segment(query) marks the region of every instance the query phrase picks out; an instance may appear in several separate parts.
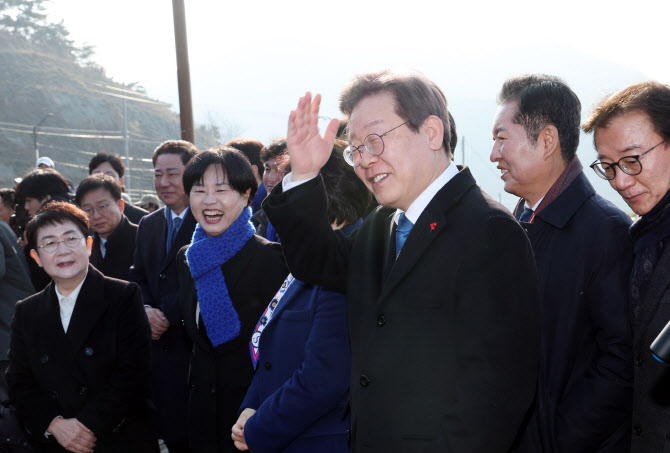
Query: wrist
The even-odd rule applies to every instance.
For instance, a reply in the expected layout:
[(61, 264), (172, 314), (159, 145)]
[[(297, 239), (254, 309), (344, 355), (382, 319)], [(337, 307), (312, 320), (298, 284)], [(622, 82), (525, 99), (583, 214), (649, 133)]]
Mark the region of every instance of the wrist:
[(293, 182), (297, 182), (304, 181), (315, 178), (319, 173), (319, 170), (316, 171), (308, 172), (302, 172), (300, 173), (293, 171), (290, 173), (291, 177), (290, 180)]

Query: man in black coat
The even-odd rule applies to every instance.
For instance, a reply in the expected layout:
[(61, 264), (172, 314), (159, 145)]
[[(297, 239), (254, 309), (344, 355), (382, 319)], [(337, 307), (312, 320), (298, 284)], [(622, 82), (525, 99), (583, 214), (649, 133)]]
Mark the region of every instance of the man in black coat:
[(86, 214), (70, 203), (54, 202), (44, 208), (27, 226), (27, 235), (31, 256), (53, 280), (44, 290), (18, 303), (13, 321), (7, 380), (11, 397), (15, 402), (19, 416), (39, 451), (52, 452), (76, 451), (81, 452), (158, 452), (158, 443), (154, 428), (149, 377), (150, 349), (150, 330), (137, 285), (105, 277), (87, 262), (93, 240), (87, 237), (89, 227)]
[(627, 87), (606, 97), (597, 104), (583, 127), (585, 132), (594, 132), (594, 144), (598, 153), (598, 159), (591, 166), (598, 176), (607, 180), (634, 212), (641, 217), (631, 226), (630, 231), (635, 257), (630, 277), (630, 311), (634, 332), (633, 350), (634, 378), (631, 453), (642, 453), (668, 451), (670, 443), (670, 366), (654, 359), (650, 351), (650, 345), (670, 320), (670, 86), (652, 81), (648, 81)]
[(339, 122), (333, 119), (322, 138), (318, 130), (319, 95), (312, 101), (309, 92), (290, 116), (287, 142), (293, 170), (262, 205), (279, 234), (289, 267), (297, 279), (346, 292), (352, 354), (351, 379), (352, 450), (356, 451), (397, 452), (509, 452), (534, 395), (539, 343), (539, 306), (535, 266), (530, 245), (522, 229), (507, 211), (481, 191), (467, 168), (457, 169), (451, 160), (449, 123), (445, 97), (436, 85), (420, 75), (385, 72), (359, 75), (341, 95), (340, 108), (347, 115), (350, 144), (343, 154), (381, 205), (365, 221), (359, 230), (348, 237), (332, 230), (328, 221), (326, 195), (318, 170), (328, 161)]
[(154, 400), (157, 408), (159, 424), (159, 437), (164, 440), (171, 453), (188, 452), (186, 422), (188, 392), (187, 383), (192, 344), (184, 329), (178, 304), (177, 253), (181, 247), (190, 243), (196, 223), (190, 210), (188, 196), (184, 191), (182, 177), (186, 163), (198, 152), (194, 145), (184, 141), (166, 141), (157, 147), (152, 156), (155, 172), (155, 189), (165, 207), (145, 216), (138, 225), (134, 262), (129, 273), (129, 280), (140, 284), (147, 315), (152, 329), (152, 380)]
[(499, 108), (493, 124), (494, 145), (490, 158), (501, 171), (506, 191), (521, 197), (515, 213), (531, 240), (539, 272), (542, 303), (542, 345), (537, 397), (532, 414), (520, 440), (518, 452), (537, 453), (615, 453), (627, 451), (630, 441), (630, 418), (632, 403), (632, 341), (628, 311), (627, 281), (632, 261), (632, 248), (628, 233), (631, 218), (597, 194), (584, 174), (576, 152), (578, 143), (581, 106), (576, 94), (558, 77), (543, 75), (527, 75), (509, 79), (504, 84), (498, 97)]
[(134, 257), (137, 225), (131, 223), (124, 214), (125, 203), (121, 197), (121, 191), (110, 176), (97, 174), (84, 179), (78, 186), (75, 198), (76, 202), (88, 216), (93, 236), (93, 246), (90, 258), (90, 262), (106, 276), (124, 280), (128, 280), (129, 270), (133, 263)]

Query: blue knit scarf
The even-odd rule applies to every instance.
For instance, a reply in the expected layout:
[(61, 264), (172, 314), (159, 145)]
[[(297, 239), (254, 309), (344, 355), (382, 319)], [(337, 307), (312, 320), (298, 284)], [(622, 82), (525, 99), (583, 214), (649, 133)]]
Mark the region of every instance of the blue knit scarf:
[(222, 271), (221, 266), (241, 249), (255, 233), (255, 229), (250, 220), (252, 211), (248, 206), (223, 234), (213, 237), (208, 237), (200, 225), (196, 226), (191, 244), (186, 253), (187, 260), (192, 276), (195, 280), (197, 293), (200, 309), (209, 339), (215, 347), (236, 338), (239, 334), (241, 325), (239, 317), (232, 304)]

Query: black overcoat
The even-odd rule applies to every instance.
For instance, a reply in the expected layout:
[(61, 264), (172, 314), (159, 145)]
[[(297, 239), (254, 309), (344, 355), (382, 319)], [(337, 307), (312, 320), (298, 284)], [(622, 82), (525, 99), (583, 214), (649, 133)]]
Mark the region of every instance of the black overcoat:
[(236, 338), (215, 348), (208, 338), (201, 318), (196, 322), (197, 292), (186, 258), (187, 246), (181, 250), (178, 257), (179, 297), (185, 328), (194, 344), (189, 377), (189, 397), (188, 420), (189, 445), (194, 452), (237, 452), (231, 438), (231, 429), (237, 418), (238, 411), (253, 377), (253, 370), (249, 347), (252, 332), (265, 309), (281, 286), (288, 272), (281, 250), (281, 246), (254, 235), (236, 254), (221, 266), (230, 298), (241, 322), (240, 335)]
[(153, 452), (158, 448), (153, 419), (153, 405), (150, 399), (149, 365), (150, 361), (150, 329), (137, 285), (105, 277), (90, 265), (88, 273), (77, 299), (67, 333), (63, 329), (58, 301), (53, 281), (42, 291), (18, 303), (13, 323), (7, 374), (10, 395), (15, 403), (20, 417), (41, 452), (65, 452), (53, 438), (48, 439), (43, 435), (54, 417), (76, 418), (97, 436), (96, 452)]
[(414, 225), (399, 256), (395, 259), (395, 229), (392, 209), (380, 207), (370, 214), (359, 230), (348, 237), (332, 230), (328, 220), (325, 190), (320, 176), (284, 193), (277, 186), (262, 206), (282, 239), (282, 246), (291, 271), (298, 279), (346, 292), (352, 355), (351, 391), (352, 449), (357, 452), (509, 452), (534, 395), (539, 351), (539, 297), (535, 265), (530, 245), (523, 230), (509, 212), (481, 191), (467, 168), (463, 169), (434, 196)]
[(103, 259), (100, 249), (100, 243), (101, 239), (97, 233), (93, 236), (94, 239), (90, 259), (91, 264), (107, 276), (124, 280), (128, 280), (129, 269), (133, 264), (135, 249), (137, 230), (137, 225), (131, 223), (127, 217), (123, 216), (122, 220), (117, 227), (108, 237), (105, 256)]
[(627, 450), (630, 443), (630, 417), (632, 405), (632, 335), (629, 315), (628, 278), (632, 264), (632, 245), (628, 231), (631, 221), (624, 212), (598, 195), (584, 174), (580, 173), (574, 181), (552, 202), (536, 214), (532, 224), (522, 223), (528, 234), (536, 257), (542, 301), (542, 348), (536, 405), (518, 451), (524, 453), (619, 453)]
[(655, 267), (644, 296), (639, 306), (639, 315), (633, 320), (634, 342), (634, 378), (633, 401), (632, 453), (670, 452), (670, 366), (659, 362), (653, 358), (649, 349), (652, 342), (670, 320), (670, 248), (666, 248)]
[(187, 438), (186, 426), (187, 390), (187, 378), (192, 344), (183, 327), (178, 304), (177, 262), (176, 257), (179, 249), (190, 242), (195, 228), (196, 222), (190, 210), (185, 217), (170, 250), (166, 250), (167, 232), (166, 209), (162, 208), (142, 218), (138, 226), (134, 261), (129, 273), (129, 280), (138, 283), (142, 291), (144, 304), (161, 310), (171, 324), (168, 330), (157, 340), (152, 341), (152, 382), (153, 398), (156, 405), (158, 416), (159, 436), (168, 443), (186, 442)]

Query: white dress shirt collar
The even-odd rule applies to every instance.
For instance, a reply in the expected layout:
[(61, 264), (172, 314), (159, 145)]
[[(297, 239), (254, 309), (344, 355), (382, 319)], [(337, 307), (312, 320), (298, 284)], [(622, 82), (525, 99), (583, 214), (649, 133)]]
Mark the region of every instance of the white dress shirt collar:
[[(449, 166), (419, 195), (409, 207), (405, 214), (408, 220), (415, 224), (421, 214), (440, 189), (442, 189), (459, 171), (454, 162), (450, 162)], [(394, 220), (397, 224), (398, 218), (403, 211), (399, 208), (394, 215)]]
[(55, 284), (55, 290), (58, 300), (60, 308), (60, 315), (63, 327), (66, 333), (67, 331), (75, 305), (78, 295), (80, 291), (87, 276), (87, 273), (84, 278), (76, 288), (67, 296), (62, 295), (59, 290), (57, 284)]

